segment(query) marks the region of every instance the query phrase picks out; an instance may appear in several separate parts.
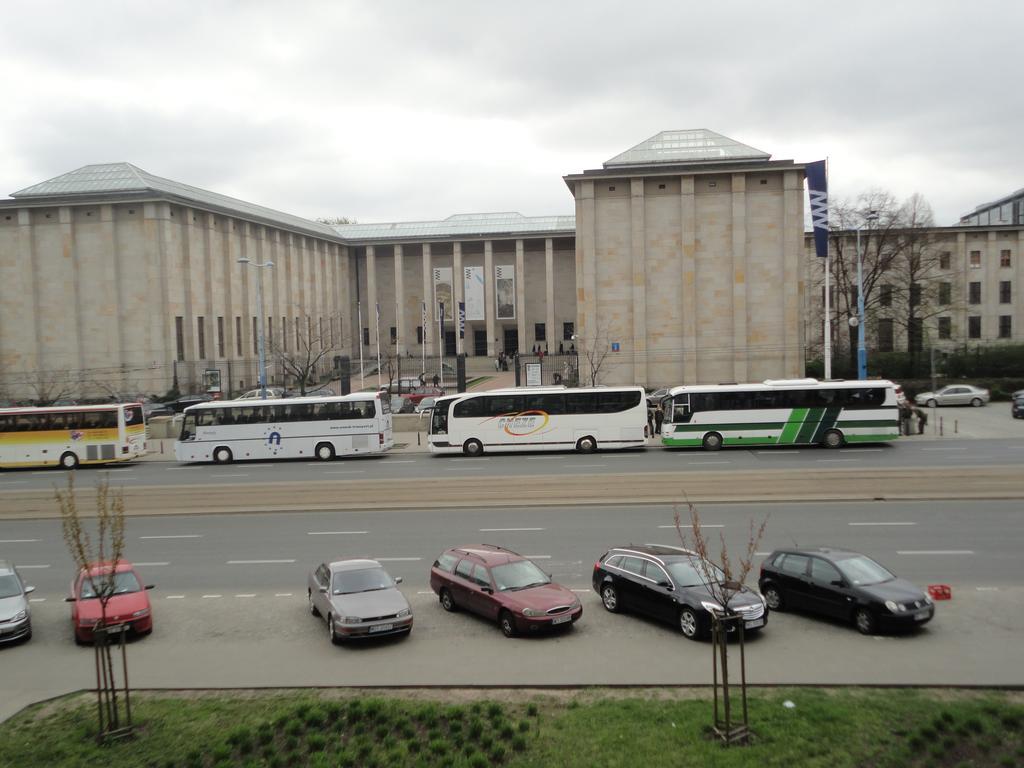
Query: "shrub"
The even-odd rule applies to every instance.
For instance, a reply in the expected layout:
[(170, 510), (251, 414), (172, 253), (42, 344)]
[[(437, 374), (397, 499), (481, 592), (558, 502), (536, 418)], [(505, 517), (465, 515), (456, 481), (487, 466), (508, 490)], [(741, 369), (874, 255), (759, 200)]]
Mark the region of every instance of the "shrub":
[(323, 751), (325, 749), (327, 742), (326, 738), (322, 734), (316, 733), (318, 734), (311, 734), (307, 739), (307, 748), (310, 753)]
[(527, 705), (526, 711), (528, 716), (535, 717), (539, 715), (539, 708), (536, 703), (531, 703)]
[(492, 702), (487, 705), (487, 713), (489, 718), (493, 720), (500, 718), (503, 714), (503, 709), (501, 705), (495, 702)]
[(520, 733), (525, 733), (529, 731), (531, 727), (529, 721), (525, 720), (519, 721), (518, 729)]
[(500, 734), (501, 738), (506, 740), (511, 739), (515, 732), (514, 729), (510, 724), (507, 723), (502, 726), (500, 730)]
[(478, 752), (474, 752), (471, 756), (470, 754), (468, 761), (470, 768), (489, 768), (490, 762), (484, 755)]
[(483, 732), (483, 725), (482, 721), (474, 717), (469, 723), (468, 730), (468, 735), (474, 739), (479, 739)]
[(495, 762), (500, 762), (505, 759), (506, 751), (505, 747), (499, 744), (495, 744), (490, 751), (491, 758)]
[(519, 734), (513, 737), (511, 744), (514, 751), (520, 752), (524, 751), (527, 747), (527, 743), (526, 739), (523, 735)]
[(435, 738), (429, 742), (428, 747), (430, 752), (439, 756), (445, 755), (449, 750), (449, 745), (447, 741), (443, 739)]

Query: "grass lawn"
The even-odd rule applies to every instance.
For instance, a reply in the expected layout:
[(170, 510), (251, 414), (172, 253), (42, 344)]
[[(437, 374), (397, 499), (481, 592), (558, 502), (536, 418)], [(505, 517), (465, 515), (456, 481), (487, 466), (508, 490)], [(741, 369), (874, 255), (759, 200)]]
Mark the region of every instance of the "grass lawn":
[(409, 766), (437, 767), (660, 766), (787, 766), (902, 768), (992, 766), (1024, 766), (1024, 698), (1019, 693), (840, 689), (776, 689), (755, 691), (749, 703), (754, 744), (726, 749), (706, 737), (711, 705), (704, 690), (660, 689), (628, 691), (591, 690), (556, 694), (480, 692), (489, 699), (467, 699), (467, 692), (456, 692), (449, 701), (423, 699), (423, 695), (442, 697), (444, 692), (377, 694), (346, 691), (272, 693), (138, 694), (133, 702), (137, 729), (135, 738), (103, 747), (94, 743), (95, 706), (91, 696), (78, 695), (33, 707), (0, 726), (0, 766), (81, 766), (175, 768), (288, 768), (292, 766), (382, 768)]

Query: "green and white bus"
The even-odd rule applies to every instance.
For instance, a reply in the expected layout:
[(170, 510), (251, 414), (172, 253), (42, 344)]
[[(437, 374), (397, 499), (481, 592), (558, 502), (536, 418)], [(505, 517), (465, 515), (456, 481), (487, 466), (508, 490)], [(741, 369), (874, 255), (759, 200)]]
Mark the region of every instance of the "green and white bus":
[(671, 389), (663, 402), (665, 417), (662, 427), (662, 443), (669, 447), (702, 447), (707, 450), (717, 450), (724, 446), (815, 445), (837, 448), (849, 443), (878, 442), (896, 439), (900, 435), (896, 387), (892, 382), (882, 380), (846, 381), (819, 381), (815, 379), (793, 380), (767, 380), (762, 383), (679, 386)]

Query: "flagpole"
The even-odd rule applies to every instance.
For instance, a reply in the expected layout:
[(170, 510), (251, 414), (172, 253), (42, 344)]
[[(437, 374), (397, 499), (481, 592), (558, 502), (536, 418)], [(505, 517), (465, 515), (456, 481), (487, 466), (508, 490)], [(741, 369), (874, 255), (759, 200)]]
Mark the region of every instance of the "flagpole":
[(360, 373), (360, 389), (364, 389), (364, 374), (363, 351), (363, 338), (362, 331), (361, 308), (361, 301), (357, 301), (357, 312), (358, 320), (357, 335), (359, 351)]
[(438, 375), (442, 389), (444, 385), (444, 374), (443, 370), (444, 354), (444, 333), (443, 329), (444, 313), (444, 305), (442, 301), (439, 305), (438, 323), (439, 321), (439, 371)]
[(379, 301), (375, 307), (376, 311), (375, 320), (376, 354), (377, 362), (377, 367), (378, 391), (380, 390), (381, 384), (381, 365), (380, 350), (379, 327)]
[(425, 357), (427, 325), (427, 316), (426, 303), (422, 301), (422, 313), (421, 326), (422, 330), (421, 339), (421, 374), (425, 374)]
[(824, 318), (824, 377), (827, 381), (832, 378), (832, 369), (831, 330), (830, 284), (830, 258), (827, 254), (824, 261), (825, 277)]

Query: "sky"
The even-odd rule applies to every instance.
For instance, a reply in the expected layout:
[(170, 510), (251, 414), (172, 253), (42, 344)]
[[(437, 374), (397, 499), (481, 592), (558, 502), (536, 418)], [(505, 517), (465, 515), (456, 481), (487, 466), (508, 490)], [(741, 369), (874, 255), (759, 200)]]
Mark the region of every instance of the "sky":
[(307, 218), (346, 216), (361, 222), (434, 220), (461, 213), (516, 211), (525, 215), (573, 214), (575, 203), (561, 176), (592, 168), (665, 129), (707, 128), (784, 159), (806, 162), (828, 158), (831, 194), (850, 199), (870, 189), (887, 189), (901, 199), (920, 192), (931, 203), (937, 224), (950, 225), (976, 206), (1024, 187), (1024, 99), (1020, 64), (1024, 3), (1013, 1), (736, 2), (521, 0), (515, 3), (427, 1), (303, 2), (50, 2), (7, 4), (0, 27), (0, 196), (88, 164), (128, 161), (151, 173)]

